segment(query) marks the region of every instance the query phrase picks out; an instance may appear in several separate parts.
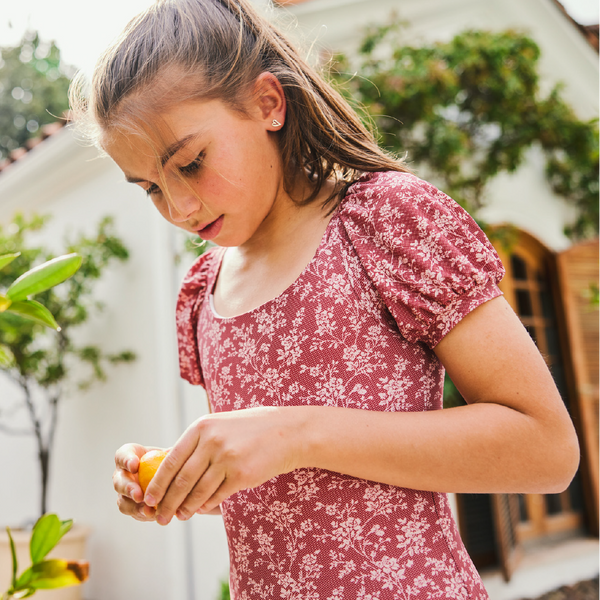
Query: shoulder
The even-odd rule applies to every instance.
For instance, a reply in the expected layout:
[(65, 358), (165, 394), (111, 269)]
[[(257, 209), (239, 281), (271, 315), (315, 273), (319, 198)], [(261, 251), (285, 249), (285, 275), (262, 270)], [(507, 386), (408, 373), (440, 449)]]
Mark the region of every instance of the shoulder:
[(409, 172), (387, 172), (366, 173), (354, 184), (349, 188), (341, 206), (341, 212), (350, 215), (357, 216), (362, 215), (365, 219), (370, 214), (379, 217), (386, 217), (404, 221), (411, 219), (428, 216), (438, 218), (443, 212), (460, 222), (469, 223), (473, 220), (468, 213), (454, 200), (430, 183)]
[(437, 246), (442, 250), (447, 243), (476, 252), (481, 251), (492, 252), (490, 242), (470, 214), (451, 198), (433, 185), (410, 173), (400, 172), (376, 172), (366, 174), (350, 187), (340, 207), (340, 219), (353, 242), (360, 245), (365, 244), (392, 249), (404, 248), (406, 254), (412, 254), (418, 246), (425, 247)]
[(182, 281), (178, 296), (176, 308), (176, 315), (178, 328), (185, 328), (189, 322), (195, 321), (197, 311), (203, 300), (207, 290), (216, 276), (222, 255), (225, 249), (216, 247), (211, 249), (203, 254), (195, 261), (186, 274)]
[(393, 171), (366, 172), (353, 184), (349, 188), (346, 197), (355, 200), (359, 199), (376, 202), (387, 197), (396, 197), (421, 191), (435, 192), (439, 191), (431, 184), (409, 172)]
[(224, 248), (214, 247), (199, 256), (189, 269), (182, 281), (179, 293), (180, 302), (191, 297), (196, 298), (200, 295), (204, 295), (206, 289), (212, 277), (216, 274)]
[(205, 297), (207, 291), (210, 287), (217, 273), (224, 248), (213, 248), (202, 255), (196, 260), (188, 271), (182, 282), (176, 306), (176, 321), (179, 352), (180, 372), (182, 377), (194, 385), (204, 385), (199, 359), (197, 339), (197, 327), (199, 310)]
[(463, 317), (480, 303), (500, 294), (497, 284), (505, 272), (495, 249), (472, 217), (460, 205), (434, 186), (409, 173), (380, 172), (366, 174), (350, 188), (339, 209), (339, 217), (347, 238), (367, 275), (374, 284), (396, 321), (402, 334), (410, 341), (422, 341), (433, 347)]

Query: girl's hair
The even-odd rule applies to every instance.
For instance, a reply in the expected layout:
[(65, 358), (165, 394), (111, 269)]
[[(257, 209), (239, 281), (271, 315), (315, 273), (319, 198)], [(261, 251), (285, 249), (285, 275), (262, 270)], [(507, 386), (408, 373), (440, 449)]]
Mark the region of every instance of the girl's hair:
[(75, 120), (92, 126), (91, 137), (100, 145), (101, 134), (120, 128), (140, 129), (139, 124), (146, 122), (149, 113), (157, 114), (181, 101), (219, 99), (235, 110), (245, 114), (245, 103), (257, 77), (266, 70), (276, 76), (283, 88), (287, 105), (286, 118), (278, 140), (284, 167), (284, 186), (288, 193), (299, 174), (314, 186), (314, 191), (303, 203), (314, 201), (325, 181), (333, 175), (337, 182), (336, 190), (325, 202), (333, 210), (340, 190), (355, 181), (363, 172), (383, 170), (407, 171), (400, 161), (379, 148), (374, 138), (342, 96), (302, 59), (290, 43), (271, 23), (257, 14), (249, 0), (160, 0), (132, 20), (114, 44), (106, 50), (96, 65), (89, 97), (85, 98), (83, 77), (79, 75), (71, 86), (70, 98)]

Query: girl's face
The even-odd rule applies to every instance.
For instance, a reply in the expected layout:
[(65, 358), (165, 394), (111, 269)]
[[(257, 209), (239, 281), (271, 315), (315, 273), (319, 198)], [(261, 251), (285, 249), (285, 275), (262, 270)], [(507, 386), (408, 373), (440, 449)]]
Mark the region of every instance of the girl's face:
[[(157, 131), (166, 143), (158, 146), (138, 135), (122, 131), (110, 134), (104, 144), (105, 149), (125, 174), (127, 180), (143, 188), (164, 218), (180, 228), (223, 246), (242, 246), (269, 225), (270, 217), (282, 202), (291, 201), (283, 189), (283, 174), (280, 155), (274, 133), (281, 127), (273, 124), (273, 118), (282, 123), (285, 115), (285, 101), (268, 81), (266, 97), (260, 96), (250, 109), (250, 119), (230, 108), (220, 100), (192, 101), (177, 105), (147, 125), (150, 130)], [(160, 181), (154, 147), (165, 148), (160, 157), (170, 198), (165, 194)]]

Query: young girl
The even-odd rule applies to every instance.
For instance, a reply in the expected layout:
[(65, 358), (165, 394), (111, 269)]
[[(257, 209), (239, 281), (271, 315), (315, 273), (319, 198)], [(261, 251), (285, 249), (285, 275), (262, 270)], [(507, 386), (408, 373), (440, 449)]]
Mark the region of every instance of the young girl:
[[(569, 417), (539, 352), (496, 286), (504, 271), (493, 248), (471, 218), (455, 202), (381, 151), (347, 104), (303, 60), (279, 32), (256, 14), (248, 0), (161, 0), (133, 21), (99, 62), (88, 102), (73, 100), (97, 125), (97, 140), (133, 183), (142, 187), (166, 220), (217, 245), (198, 259), (184, 280), (176, 310), (182, 377), (206, 388), (212, 413), (192, 423), (175, 444), (143, 497), (137, 478), (139, 459), (149, 448), (130, 443), (117, 450), (114, 483), (121, 513), (165, 525), (175, 516), (185, 521), (197, 513), (222, 512), (229, 542), (232, 599), (356, 600), (488, 598), (460, 539), (445, 493), (555, 493), (566, 489), (578, 465), (578, 445)], [(445, 368), (469, 405), (441, 411)]]

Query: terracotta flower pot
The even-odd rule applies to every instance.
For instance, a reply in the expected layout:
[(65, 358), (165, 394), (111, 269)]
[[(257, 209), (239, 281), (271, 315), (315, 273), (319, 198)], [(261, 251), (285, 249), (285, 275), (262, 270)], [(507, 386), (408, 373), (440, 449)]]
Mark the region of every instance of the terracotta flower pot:
[[(61, 540), (57, 546), (49, 553), (48, 558), (60, 558), (70, 560), (85, 560), (85, 544), (92, 529), (76, 524)], [(0, 534), (0, 595), (9, 588), (12, 574), (12, 562), (9, 541), (6, 531), (2, 530)], [(18, 563), (18, 575), (31, 565), (29, 550), (30, 531), (16, 530), (10, 529), (16, 547)], [(83, 598), (81, 585), (51, 590), (41, 590), (37, 593), (41, 600), (79, 600)]]

